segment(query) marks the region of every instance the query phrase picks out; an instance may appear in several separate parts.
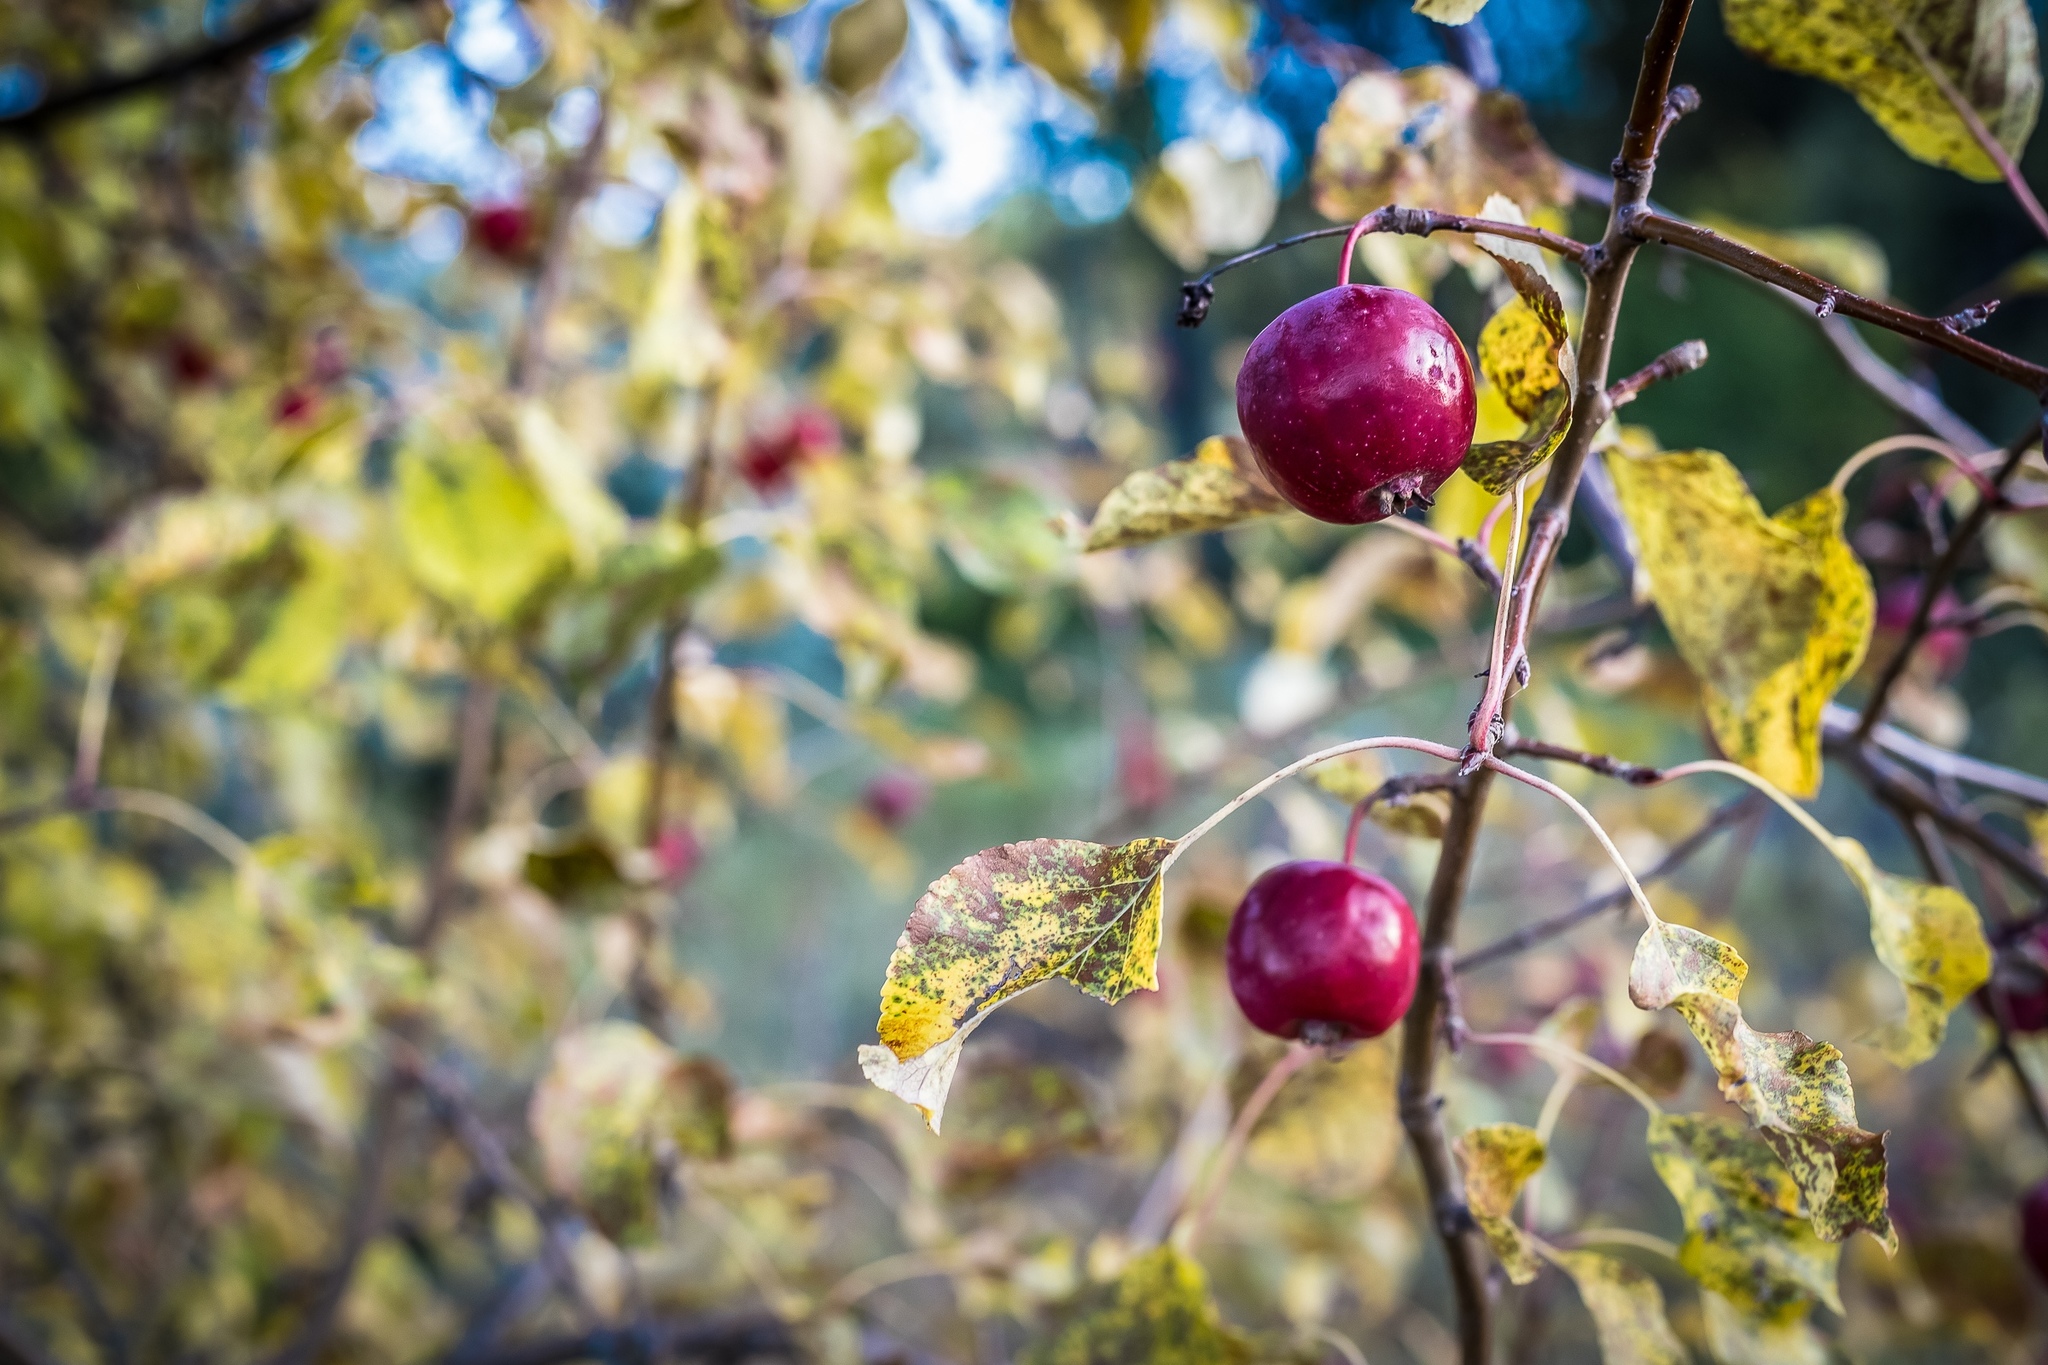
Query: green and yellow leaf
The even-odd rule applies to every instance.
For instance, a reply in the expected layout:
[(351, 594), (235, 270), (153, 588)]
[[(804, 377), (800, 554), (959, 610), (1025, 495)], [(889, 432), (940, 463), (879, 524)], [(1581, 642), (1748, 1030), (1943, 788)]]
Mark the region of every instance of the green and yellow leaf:
[(1616, 452), (1608, 460), (1623, 510), (1637, 536), (1652, 595), (1682, 657), (1703, 683), (1708, 719), (1717, 741), (1730, 758), (1797, 796), (1812, 796), (1821, 784), (1820, 721), (1824, 705), (1860, 664), (1875, 616), (1872, 581), (1843, 538), (1844, 502), (1839, 492), (1825, 488), (1768, 519), (1734, 467), (1717, 451), (1685, 451), (1638, 459)]
[(1775, 65), (1830, 81), (1848, 91), (1908, 155), (1984, 182), (1999, 180), (1999, 168), (1973, 135), (1964, 110), (1970, 111), (2007, 152), (2017, 157), (2034, 128), (2042, 95), (2037, 32), (2026, 0), (1723, 0), (1723, 18), (1732, 40), (1751, 53)]
[(1171, 1247), (1161, 1247), (1134, 1258), (1112, 1285), (1096, 1295), (1098, 1302), (1047, 1343), (1023, 1356), (1028, 1365), (1125, 1365), (1129, 1362), (1154, 1362), (1158, 1365), (1248, 1365), (1259, 1356), (1252, 1343), (1225, 1324), (1210, 1297), (1204, 1272), (1196, 1261)]
[(1948, 1016), (1990, 978), (1993, 955), (1975, 908), (1960, 890), (1883, 872), (1874, 865), (1863, 845), (1852, 839), (1837, 837), (1832, 848), (1870, 905), (1872, 942), (1881, 963), (1902, 981), (1906, 997), (1906, 1017), (1882, 1028), (1871, 1041), (1896, 1065), (1912, 1066), (1933, 1056), (1944, 1038)]
[(1162, 871), (1176, 841), (1149, 837), (1115, 847), (1073, 840), (1044, 839), (998, 846), (976, 854), (937, 880), (917, 903), (895, 948), (885, 978), (878, 1032), (882, 1043), (860, 1048), (861, 1065), (870, 1082), (918, 1107), (935, 1133), (964, 1041), (992, 1009), (1025, 990), (1059, 976), (1110, 1004), (1136, 989), (1155, 989), (1162, 900)]
[(1415, 0), (1412, 8), (1414, 12), (1441, 24), (1456, 26), (1468, 23), (1484, 8), (1487, 0)]
[(1180, 138), (1163, 148), (1156, 166), (1145, 175), (1132, 200), (1132, 215), (1160, 248), (1185, 270), (1197, 270), (1211, 255), (1245, 249), (1258, 243), (1270, 227), (1278, 206), (1278, 188), (1270, 171), (1257, 156), (1228, 157), (1213, 143), (1203, 138)]
[(1646, 931), (1635, 952), (1629, 979), (1631, 1000), (1642, 1009), (1672, 1008), (1685, 1020), (1716, 1069), (1724, 1097), (1741, 1108), (1790, 1173), (1803, 1196), (1815, 1234), (1837, 1242), (1859, 1229), (1867, 1230), (1891, 1251), (1897, 1240), (1888, 1217), (1884, 1135), (1863, 1130), (1856, 1122), (1853, 1087), (1839, 1049), (1796, 1031), (1760, 1034), (1745, 1022), (1737, 998), (1749, 968), (1734, 949), (1697, 930), (1658, 920)]
[(1131, 474), (1102, 500), (1088, 529), (1085, 548), (1088, 552), (1137, 545), (1168, 537), (1220, 529), (1288, 510), (1286, 503), (1270, 488), (1247, 443), (1237, 437), (1215, 436), (1203, 441), (1192, 456)]
[[(1460, 467), (1489, 493), (1504, 494), (1552, 453), (1570, 425), (1575, 368), (1562, 300), (1547, 274), (1538, 249), (1529, 244), (1482, 233), (1474, 242), (1498, 263), (1518, 295), (1496, 313), (1483, 328), (1477, 345), (1479, 368), (1512, 411), (1526, 423), (1521, 437), (1471, 445)], [(1497, 194), (1483, 205), (1484, 216), (1505, 221), (1523, 222), (1518, 206)]]
[(1569, 204), (1572, 195), (1563, 167), (1536, 132), (1520, 99), (1501, 90), (1481, 91), (1464, 73), (1443, 64), (1402, 71), (1368, 71), (1352, 78), (1340, 92), (1318, 137), (1311, 178), (1317, 211), (1335, 220), (1353, 219), (1387, 204), (1478, 214), (1490, 195), (1499, 193), (1529, 208)]
[(861, 94), (880, 81), (904, 50), (908, 33), (908, 11), (904, 0), (859, 0), (832, 16), (828, 29), (826, 51), (821, 74), (827, 83), (848, 96)]
[(1534, 1242), (1513, 1219), (1513, 1207), (1526, 1180), (1542, 1167), (1547, 1156), (1544, 1142), (1533, 1129), (1515, 1123), (1498, 1123), (1471, 1128), (1457, 1138), (1453, 1149), (1463, 1173), (1468, 1207), (1513, 1284), (1530, 1283), (1538, 1274), (1540, 1263)]
[(1814, 1300), (1842, 1312), (1836, 1280), (1839, 1246), (1819, 1239), (1805, 1213), (1799, 1187), (1768, 1144), (1743, 1124), (1715, 1117), (1664, 1115), (1651, 1119), (1647, 1139), (1652, 1164), (1677, 1203), (1687, 1231), (1678, 1262), (1705, 1290), (1722, 1298), (1743, 1316), (1776, 1325), (1803, 1319)]
[(1593, 1321), (1604, 1365), (1691, 1365), (1689, 1356), (1669, 1325), (1660, 1288), (1649, 1275), (1610, 1256), (1588, 1251), (1548, 1251), (1547, 1258), (1572, 1279)]
[(431, 440), (408, 444), (397, 459), (397, 524), (407, 563), (418, 584), (450, 605), (496, 625), (510, 620), (545, 581), (567, 565), (573, 544), (562, 523), (538, 491), (493, 444), (482, 440), (443, 443)]
[(1701, 1294), (1703, 1324), (1710, 1354), (1719, 1365), (1827, 1365), (1829, 1355), (1825, 1341), (1804, 1317), (1778, 1324), (1748, 1316), (1726, 1298), (1708, 1289)]
[(1102, 97), (1102, 85), (1123, 79), (1139, 69), (1156, 15), (1154, 0), (1016, 0), (1010, 6), (1010, 31), (1018, 55), (1079, 99), (1092, 102)]

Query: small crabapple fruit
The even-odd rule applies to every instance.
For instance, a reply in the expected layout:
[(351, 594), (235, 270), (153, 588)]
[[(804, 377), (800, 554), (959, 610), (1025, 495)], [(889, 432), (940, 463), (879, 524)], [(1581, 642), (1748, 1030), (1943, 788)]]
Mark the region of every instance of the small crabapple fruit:
[(1280, 864), (1255, 879), (1236, 911), (1226, 941), (1226, 974), (1244, 1016), (1257, 1028), (1277, 1036), (1325, 1042), (1380, 1036), (1404, 1015), (1416, 991), (1419, 971), (1419, 939), (1412, 911), (1399, 890), (1385, 880), (1346, 863), (1306, 860)]
[(1343, 524), (1374, 522), (1423, 504), (1461, 463), (1471, 443), (1477, 412), (1472, 367), (1456, 334), (1428, 302), (1398, 289), (1347, 283), (1298, 302), (1267, 326), (1250, 345), (1236, 382), (1237, 409), (1243, 433), (1276, 491), (1295, 508), (1321, 521)]

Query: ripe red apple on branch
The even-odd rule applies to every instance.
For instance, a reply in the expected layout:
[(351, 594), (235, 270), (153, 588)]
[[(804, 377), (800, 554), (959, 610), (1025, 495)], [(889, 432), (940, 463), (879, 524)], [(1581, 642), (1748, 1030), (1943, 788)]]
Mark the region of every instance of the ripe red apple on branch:
[(1399, 890), (1382, 878), (1345, 863), (1305, 860), (1276, 865), (1253, 882), (1235, 914), (1226, 940), (1226, 967), (1230, 987), (1247, 1020), (1266, 1033), (1320, 1044), (1380, 1036), (1402, 1018), (1412, 1001), (1418, 983), (1420, 948), (1413, 912)]

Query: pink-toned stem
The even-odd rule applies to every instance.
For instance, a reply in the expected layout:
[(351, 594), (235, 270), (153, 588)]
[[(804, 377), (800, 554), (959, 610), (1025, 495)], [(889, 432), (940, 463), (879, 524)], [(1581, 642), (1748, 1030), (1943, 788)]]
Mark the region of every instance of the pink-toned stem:
[(1296, 1041), (1277, 1059), (1239, 1110), (1227, 1135), (1200, 1205), (1189, 1214), (1174, 1236), (1175, 1243), (1185, 1252), (1192, 1253), (1198, 1245), (1258, 1121), (1287, 1082), (1317, 1056), (1318, 1049)]

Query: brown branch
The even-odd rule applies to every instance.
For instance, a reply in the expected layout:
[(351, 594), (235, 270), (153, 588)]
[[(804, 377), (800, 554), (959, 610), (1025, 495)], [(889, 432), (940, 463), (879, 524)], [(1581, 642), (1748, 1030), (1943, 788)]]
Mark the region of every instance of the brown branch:
[(1607, 395), (1610, 410), (1626, 405), (1652, 384), (1670, 379), (1700, 368), (1708, 360), (1708, 348), (1703, 340), (1690, 340), (1673, 346), (1647, 365), (1610, 386)]
[[(1625, 886), (1587, 899), (1571, 909), (1527, 925), (1455, 960), (1453, 973), (1468, 972), (1514, 956), (1558, 936), (1603, 913), (1632, 905), (1633, 893)], [(1646, 885), (1672, 875), (1724, 830), (1741, 823), (1761, 809), (1766, 798), (1752, 791), (1718, 808), (1700, 827), (1667, 852), (1665, 856), (1640, 875), (1639, 882)]]
[(1963, 560), (2001, 502), (2004, 487), (2020, 467), (2029, 449), (2048, 429), (2048, 413), (2039, 424), (2008, 443), (2003, 460), (1990, 482), (1996, 496), (1980, 497), (1950, 538), (1949, 544), (1923, 582), (1914, 615), (1876, 681), (1852, 738), (1860, 744), (1866, 741), (1883, 718), (1891, 694), (1930, 627), (1936, 603), (1957, 574)]
[(1572, 763), (1604, 776), (1612, 777), (1636, 786), (1651, 786), (1663, 780), (1663, 773), (1659, 769), (1618, 759), (1608, 755), (1586, 752), (1536, 739), (1509, 737), (1496, 747), (1496, 753), (1507, 756), (1521, 755)]
[(546, 332), (567, 281), (568, 263), (578, 209), (595, 187), (602, 167), (610, 120), (608, 109), (600, 104), (599, 116), (587, 140), (559, 179), (547, 238), (543, 245), (524, 324), (515, 343), (509, 369), (509, 384), (515, 395), (531, 394), (538, 384), (546, 345)]
[[(1991, 449), (1993, 444), (1946, 405), (1935, 391), (1909, 378), (1876, 354), (1847, 317), (1832, 316), (1818, 320), (1822, 334), (1853, 374), (1885, 402), (1938, 437), (1970, 454)], [(1802, 314), (1812, 315), (1798, 296), (1781, 289), (1775, 294), (1798, 307)]]
[[(1869, 740), (1890, 755), (1941, 778), (2000, 792), (2033, 804), (2048, 807), (2048, 779), (1945, 749), (1911, 735), (1888, 724), (1879, 724), (1870, 731)], [(1823, 736), (1830, 741), (1845, 739), (1855, 734), (1861, 721), (1859, 713), (1832, 703), (1823, 712)]]
[(0, 136), (24, 136), (38, 133), (52, 123), (155, 87), (179, 83), (240, 61), (273, 46), (311, 24), (325, 7), (325, 0), (302, 0), (225, 41), (191, 49), (132, 73), (105, 77), (57, 92), (28, 109), (0, 118)]
[(752, 1312), (681, 1321), (645, 1321), (506, 1346), (498, 1349), (452, 1353), (443, 1358), (443, 1365), (558, 1365), (587, 1360), (653, 1361), (692, 1358), (725, 1360), (797, 1358), (797, 1345), (786, 1322), (771, 1314)]
[(1403, 1023), (1399, 1080), (1399, 1111), (1430, 1197), (1432, 1217), (1446, 1252), (1457, 1305), (1457, 1321), (1463, 1365), (1489, 1365), (1492, 1339), (1492, 1305), (1487, 1283), (1487, 1250), (1467, 1204), (1441, 1119), (1442, 1098), (1435, 1089), (1438, 1050), (1450, 1010), (1452, 947), (1458, 915), (1466, 893), (1492, 770), (1483, 767), (1453, 789), (1451, 811), (1425, 907), (1418, 991)]
[(1709, 230), (1636, 204), (1619, 214), (1622, 233), (1637, 242), (1654, 241), (1727, 265), (1751, 277), (1779, 287), (1815, 303), (1820, 317), (1839, 314), (1869, 322), (1956, 356), (2039, 396), (2048, 395), (2048, 369), (1975, 340), (1945, 322), (1858, 295)]
[(500, 688), (495, 681), (477, 675), (468, 681), (458, 721), (458, 744), (452, 789), (427, 876), (425, 910), (411, 940), (415, 948), (429, 950), (451, 914), (458, 889), (455, 861), (462, 842), (483, 808), (493, 754)]
[(1906, 813), (1907, 820), (1921, 816), (1931, 821), (1943, 834), (1986, 855), (2036, 895), (2048, 895), (2048, 871), (2029, 848), (1951, 807), (1917, 778), (1878, 754), (1874, 749), (1851, 738), (1824, 741), (1828, 750), (1842, 757), (1877, 799)]

